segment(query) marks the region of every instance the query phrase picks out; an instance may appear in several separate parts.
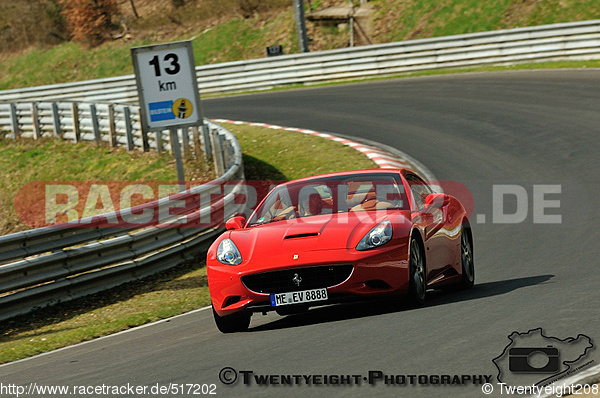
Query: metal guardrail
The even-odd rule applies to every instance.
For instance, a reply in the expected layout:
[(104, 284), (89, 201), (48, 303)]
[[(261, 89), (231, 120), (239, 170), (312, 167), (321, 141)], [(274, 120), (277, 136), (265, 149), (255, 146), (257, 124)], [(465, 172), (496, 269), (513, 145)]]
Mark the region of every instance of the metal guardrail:
[[(496, 64), (558, 60), (600, 59), (600, 20), (548, 25), (382, 44), (319, 52), (298, 54), (201, 66), (196, 68), (199, 89), (204, 93), (225, 93), (255, 90), (263, 90), (286, 85), (319, 83), (340, 80), (391, 75), (406, 72)], [(55, 99), (81, 101), (108, 101), (122, 103), (136, 103), (138, 99), (133, 75), (55, 85), (0, 91), (0, 101), (14, 101)]]
[[(235, 195), (245, 192), (241, 149), (235, 137), (218, 124), (206, 120), (207, 129), (190, 141), (188, 129), (179, 132), (179, 138), (184, 147), (188, 135), (188, 150), (204, 143), (204, 151), (209, 151), (222, 173), (216, 180), (177, 194), (138, 206), (63, 224), (0, 236), (0, 320), (28, 312), (33, 309), (91, 294), (174, 266), (191, 259), (206, 249), (221, 230), (221, 222), (211, 220), (211, 214), (222, 214), (222, 220), (242, 210), (234, 201)], [(52, 135), (76, 141), (87, 140), (127, 146), (129, 150), (155, 148), (167, 131), (156, 135), (154, 141), (139, 129), (139, 107), (117, 106), (102, 104), (53, 103), (13, 103), (0, 105), (0, 130), (9, 131), (8, 137), (22, 136), (35, 138)], [(144, 209), (151, 209), (160, 223), (141, 228), (139, 223)], [(182, 202), (213, 194), (220, 195), (217, 201), (197, 201), (197, 205), (183, 207), (174, 212)], [(118, 217), (127, 219), (127, 225), (111, 228), (107, 221)], [(165, 143), (165, 151), (171, 145)], [(200, 221), (202, 228), (195, 227)], [(201, 207), (206, 202), (211, 205)]]
[[(131, 151), (137, 149), (145, 151), (154, 150), (160, 152), (172, 149), (168, 130), (151, 133), (143, 132), (140, 122), (139, 106), (103, 103), (59, 102), (42, 101), (33, 102), (0, 103), (0, 132), (8, 132), (7, 136), (12, 138), (17, 137), (36, 138), (53, 136), (75, 142), (86, 141), (94, 141), (99, 144), (106, 143), (112, 146), (122, 146)], [(233, 149), (230, 140), (226, 140), (224, 134), (219, 134), (224, 128), (208, 120), (204, 129), (190, 128), (178, 130), (179, 141), (185, 156), (196, 148), (201, 149), (214, 164), (217, 175), (225, 172), (225, 168), (232, 160)], [(214, 152), (223, 154), (219, 156), (213, 156)]]

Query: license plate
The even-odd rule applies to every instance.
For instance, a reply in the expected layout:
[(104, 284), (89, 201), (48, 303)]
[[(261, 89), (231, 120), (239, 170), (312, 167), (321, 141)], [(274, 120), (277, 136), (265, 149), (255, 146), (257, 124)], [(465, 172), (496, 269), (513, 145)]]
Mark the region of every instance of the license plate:
[(295, 292), (291, 292), (275, 294), (270, 294), (271, 306), (279, 306), (296, 304), (327, 300), (328, 298), (327, 291), (325, 287), (320, 289), (315, 289)]

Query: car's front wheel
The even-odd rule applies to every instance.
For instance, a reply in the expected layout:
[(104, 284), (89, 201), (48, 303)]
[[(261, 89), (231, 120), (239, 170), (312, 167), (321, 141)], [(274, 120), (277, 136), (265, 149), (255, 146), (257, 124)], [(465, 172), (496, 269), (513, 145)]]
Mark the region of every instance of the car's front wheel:
[(251, 315), (253, 315), (249, 312), (240, 311), (240, 312), (225, 316), (219, 316), (214, 309), (212, 309), (215, 322), (218, 329), (223, 333), (231, 333), (247, 331), (250, 323)]
[(409, 282), (408, 299), (411, 304), (420, 305), (425, 301), (427, 287), (426, 286), (426, 274), (425, 263), (420, 243), (414, 238), (412, 238), (410, 246), (409, 267)]

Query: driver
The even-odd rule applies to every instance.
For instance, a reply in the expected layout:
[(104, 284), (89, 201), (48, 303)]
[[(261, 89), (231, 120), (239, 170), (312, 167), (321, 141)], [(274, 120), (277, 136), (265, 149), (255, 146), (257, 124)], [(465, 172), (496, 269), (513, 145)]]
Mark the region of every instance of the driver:
[(294, 218), (296, 217), (294, 207), (290, 204), (285, 203), (284, 201), (279, 198), (278, 199), (275, 204), (269, 211), (266, 215), (270, 218), (270, 222), (279, 221)]
[(321, 196), (317, 190), (313, 187), (308, 187), (303, 189), (300, 194), (300, 199), (298, 208), (298, 212), (301, 218), (302, 217), (321, 214), (323, 204)]

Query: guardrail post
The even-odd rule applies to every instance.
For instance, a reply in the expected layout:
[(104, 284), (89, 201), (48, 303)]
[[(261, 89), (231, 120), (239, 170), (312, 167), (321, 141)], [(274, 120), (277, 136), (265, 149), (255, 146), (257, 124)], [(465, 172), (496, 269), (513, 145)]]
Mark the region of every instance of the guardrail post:
[(62, 137), (62, 132), (60, 119), (60, 115), (58, 107), (58, 105), (56, 102), (52, 102), (51, 107), (52, 105), (53, 125), (54, 137)]
[(116, 127), (114, 110), (114, 106), (115, 105), (111, 104), (108, 106), (108, 110), (109, 132), (109, 139), (111, 147), (116, 147), (117, 145)]
[(183, 152), (183, 156), (187, 158), (190, 154), (189, 130), (189, 128), (185, 127), (187, 128), (182, 128), (182, 134)]
[(223, 154), (222, 145), (219, 134), (216, 130), (212, 130), (210, 135), (211, 143), (213, 150), (213, 156), (215, 171), (218, 176), (222, 175), (224, 172)]
[(39, 117), (39, 113), (38, 104), (36, 101), (31, 104), (32, 110), (33, 132), (33, 136), (36, 140), (40, 138), (41, 137), (41, 133)]
[(73, 102), (72, 105), (73, 128), (74, 134), (74, 142), (77, 143), (81, 141), (81, 133), (80, 128), (79, 113), (78, 104), (75, 102)]
[(90, 110), (94, 135), (96, 144), (98, 147), (101, 143), (101, 136), (98, 119), (97, 112), (97, 110), (95, 104), (91, 104), (90, 106)]
[(124, 115), (126, 131), (127, 143), (127, 150), (130, 151), (135, 150), (133, 133), (132, 131), (131, 114), (130, 108), (126, 106), (125, 108), (124, 106)]
[(141, 128), (142, 144), (142, 148), (143, 152), (148, 152), (150, 147), (149, 144), (148, 133), (145, 128), (144, 123), (141, 123)]
[(220, 155), (222, 159), (223, 165), (223, 174), (228, 168), (228, 163), (229, 165), (228, 158), (228, 154), (227, 143), (226, 139), (224, 135), (218, 134), (217, 136), (220, 143), (220, 148), (221, 150)]
[(179, 141), (178, 132), (177, 128), (170, 128), (170, 146), (176, 162), (177, 177), (180, 191), (185, 190), (185, 180), (183, 164), (180, 148)]
[(9, 104), (10, 110), (11, 129), (15, 139), (17, 138), (20, 132), (19, 128), (18, 117), (17, 111), (16, 104), (12, 103)]
[(162, 131), (158, 130), (156, 132), (156, 146), (157, 152), (159, 155), (163, 152), (163, 148)]
[(199, 132), (198, 127), (194, 126), (192, 128), (192, 137), (194, 149), (194, 151), (196, 159), (200, 159), (202, 155), (200, 135)]
[(206, 124), (202, 124), (202, 138), (204, 153), (208, 161), (212, 160), (213, 156), (212, 155), (212, 149), (211, 136), (209, 128)]
[(231, 143), (231, 142), (226, 140), (225, 142), (226, 154), (227, 165), (227, 169), (231, 168), (233, 166), (234, 162), (234, 149)]
[(224, 165), (224, 170), (227, 170), (229, 167), (229, 161), (230, 163), (229, 154), (229, 148), (228, 143), (225, 139), (225, 138), (219, 135), (219, 138), (221, 142), (222, 150), (223, 163)]

